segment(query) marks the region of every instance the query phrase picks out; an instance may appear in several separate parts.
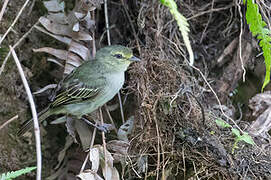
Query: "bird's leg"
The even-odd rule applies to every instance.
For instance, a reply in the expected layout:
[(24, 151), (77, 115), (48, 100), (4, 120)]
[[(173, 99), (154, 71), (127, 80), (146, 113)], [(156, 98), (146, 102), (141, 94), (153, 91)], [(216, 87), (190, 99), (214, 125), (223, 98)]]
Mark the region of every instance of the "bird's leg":
[(106, 124), (104, 123), (103, 125), (95, 124), (89, 121), (87, 118), (81, 117), (81, 119), (89, 125), (93, 126), (100, 130), (101, 131), (105, 132), (106, 133), (111, 130), (112, 125), (110, 124)]

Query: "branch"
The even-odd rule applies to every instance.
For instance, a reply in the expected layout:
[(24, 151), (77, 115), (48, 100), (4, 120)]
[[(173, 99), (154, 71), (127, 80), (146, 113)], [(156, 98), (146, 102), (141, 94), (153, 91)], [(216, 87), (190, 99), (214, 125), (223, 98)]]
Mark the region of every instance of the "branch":
[(34, 102), (31, 91), (28, 84), (26, 79), (22, 68), (19, 60), (13, 48), (14, 47), (9, 46), (12, 53), (13, 57), (18, 69), (20, 75), (28, 97), (31, 108), (34, 124), (34, 130), (36, 143), (37, 159), (37, 173), (36, 180), (41, 180), (41, 174), (42, 160), (41, 151), (40, 132), (38, 118)]

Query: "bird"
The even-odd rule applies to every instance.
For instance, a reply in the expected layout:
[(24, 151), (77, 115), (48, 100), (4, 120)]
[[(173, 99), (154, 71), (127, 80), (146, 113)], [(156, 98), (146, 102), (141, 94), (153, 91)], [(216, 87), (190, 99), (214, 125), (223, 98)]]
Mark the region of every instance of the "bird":
[[(58, 84), (52, 92), (51, 96), (49, 97), (50, 101), (48, 106), (37, 115), (40, 123), (50, 116), (53, 115), (63, 114), (67, 116), (71, 115), (80, 119), (84, 116), (94, 111), (112, 99), (117, 94), (124, 84), (125, 78), (125, 72), (131, 63), (140, 61), (140, 59), (133, 55), (133, 51), (129, 48), (121, 45), (113, 45), (104, 47), (97, 51), (96, 56), (93, 60), (89, 60), (84, 62), (63, 79)], [(33, 119), (30, 119), (22, 125), (21, 129), (17, 133), (19, 137), (24, 134), (33, 127)]]

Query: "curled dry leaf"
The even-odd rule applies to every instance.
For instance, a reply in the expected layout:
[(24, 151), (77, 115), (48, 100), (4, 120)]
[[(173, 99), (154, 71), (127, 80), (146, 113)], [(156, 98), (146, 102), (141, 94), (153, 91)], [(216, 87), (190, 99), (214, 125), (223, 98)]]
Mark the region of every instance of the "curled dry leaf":
[(122, 161), (124, 157), (128, 154), (128, 149), (130, 145), (129, 143), (124, 141), (118, 140), (113, 140), (109, 142), (108, 141), (107, 146), (108, 150), (110, 150), (114, 152), (113, 156), (114, 160), (114, 162), (118, 162)]
[(50, 84), (42, 88), (35, 92), (32, 93), (35, 95), (40, 94), (50, 89), (53, 89), (57, 87), (57, 84)]
[(107, 147), (108, 149), (121, 154), (123, 155), (127, 155), (128, 147), (129, 149), (130, 144), (124, 141), (118, 140), (111, 140), (111, 141), (107, 143)]
[(69, 74), (73, 71), (74, 68), (75, 67), (69, 64), (66, 64), (65, 66), (64, 73), (63, 71), (64, 75), (68, 75)]
[[(79, 40), (83, 40), (88, 41), (92, 40), (92, 38), (88, 33), (81, 31), (81, 29), (76, 32), (75, 33), (69, 25), (65, 25), (57, 23), (47, 18), (43, 17), (42, 16), (39, 20), (39, 21), (45, 28), (45, 29), (54, 34), (61, 35), (65, 36), (72, 37), (72, 39)], [(79, 30), (79, 27), (78, 28)]]
[(49, 12), (60, 12), (60, 11), (64, 12), (64, 9), (65, 5), (64, 1), (61, 2), (57, 0), (53, 0), (49, 1), (43, 1), (44, 5)]
[(249, 133), (255, 136), (260, 136), (266, 138), (270, 136), (268, 133), (268, 132), (271, 128), (271, 91), (269, 91), (262, 93), (258, 94), (252, 98), (249, 102), (249, 106), (252, 110), (253, 112), (252, 116), (257, 117), (255, 121), (252, 124), (249, 129)]
[(144, 155), (142, 156), (140, 156), (137, 160), (137, 171), (139, 174), (144, 173), (147, 171), (148, 167), (148, 156)]
[(67, 63), (74, 66), (75, 67), (77, 67), (82, 64), (82, 60), (76, 55), (68, 51), (64, 50), (56, 49), (48, 47), (43, 47), (45, 48), (33, 49), (34, 52), (45, 52), (54, 56), (58, 58), (66, 61), (66, 63)]
[(94, 29), (95, 25), (95, 21), (91, 20), (90, 10), (89, 12), (88, 10), (87, 14), (80, 13), (78, 12), (74, 12), (74, 16), (76, 17), (77, 21), (79, 21), (80, 25), (80, 27), (83, 27), (87, 29), (88, 30)]
[(68, 20), (67, 16), (63, 13), (50, 13), (52, 14), (48, 14), (46, 17), (50, 20), (54, 21), (55, 23), (62, 24), (68, 24)]
[(128, 136), (131, 132), (133, 128), (134, 124), (134, 116), (132, 116), (119, 128), (118, 133), (118, 139), (122, 140), (123, 141), (128, 142)]
[(104, 179), (100, 177), (97, 173), (90, 170), (85, 170), (85, 171), (76, 176), (78, 178), (82, 180), (102, 180)]
[(81, 2), (80, 0), (80, 5), (81, 5), (83, 10), (88, 11), (92, 11), (96, 9), (96, 8), (100, 9), (101, 8), (101, 4), (103, 4), (103, 0), (82, 0)]
[(89, 127), (84, 121), (76, 119), (74, 125), (74, 126), (76, 130), (76, 132), (79, 136), (83, 150), (85, 151), (86, 150), (89, 148), (92, 136), (92, 131)]
[(51, 58), (47, 58), (47, 59), (48, 62), (52, 62), (60, 66), (60, 67), (64, 67), (64, 66), (61, 62), (60, 63), (58, 59)]
[(70, 32), (69, 27), (70, 26), (61, 24), (55, 23), (55, 22), (44, 17), (40, 17), (39, 21), (48, 31), (58, 35), (71, 36), (71, 30)]
[(80, 56), (83, 60), (88, 60), (90, 56), (90, 52), (88, 48), (87, 48), (83, 45), (75, 41), (70, 38), (64, 36), (56, 35), (53, 34), (47, 31), (43, 28), (39, 26), (35, 26), (35, 28), (42, 32), (47, 34), (56, 39), (68, 45), (69, 47), (68, 51), (73, 52)]
[[(104, 176), (106, 180), (119, 180), (119, 174), (116, 168), (114, 167), (113, 166), (113, 160), (114, 160), (110, 152), (109, 152), (106, 148), (104, 152), (104, 150), (103, 146), (99, 145), (95, 145), (94, 147), (99, 149), (100, 154), (101, 156), (100, 160), (101, 160), (100, 164), (102, 169), (103, 175)], [(105, 161), (106, 158), (106, 163)], [(103, 153), (105, 152), (105, 154)]]
[(99, 150), (98, 148), (91, 148), (89, 151), (89, 159), (91, 162), (91, 170), (97, 173), (99, 168), (100, 155)]

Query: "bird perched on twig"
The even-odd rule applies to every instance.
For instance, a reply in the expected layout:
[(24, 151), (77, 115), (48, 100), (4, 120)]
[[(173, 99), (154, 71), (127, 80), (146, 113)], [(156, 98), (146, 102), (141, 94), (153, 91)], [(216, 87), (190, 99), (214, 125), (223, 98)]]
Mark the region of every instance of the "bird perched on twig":
[[(39, 113), (39, 123), (52, 115), (62, 114), (67, 115), (72, 115), (80, 118), (84, 115), (88, 114), (99, 108), (114, 97), (122, 87), (124, 83), (124, 73), (132, 62), (141, 60), (134, 56), (131, 49), (120, 45), (115, 45), (109, 46), (103, 48), (98, 51), (94, 60), (88, 61), (85, 62), (75, 69), (67, 76), (62, 80), (54, 90), (51, 99), (51, 104), (44, 110)], [(33, 120), (31, 119), (25, 123), (19, 131), (18, 136), (22, 135), (33, 127)]]

